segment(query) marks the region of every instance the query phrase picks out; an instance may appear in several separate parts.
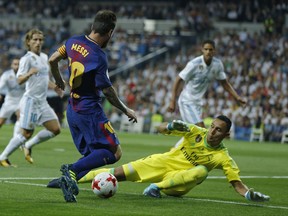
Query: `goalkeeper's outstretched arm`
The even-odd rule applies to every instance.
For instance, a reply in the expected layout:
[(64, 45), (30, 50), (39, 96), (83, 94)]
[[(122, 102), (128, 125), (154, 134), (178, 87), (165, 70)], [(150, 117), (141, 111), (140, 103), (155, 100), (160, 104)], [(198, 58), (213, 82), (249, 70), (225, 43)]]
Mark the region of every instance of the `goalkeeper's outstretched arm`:
[(265, 201), (269, 201), (270, 199), (271, 198), (267, 195), (263, 194), (259, 192), (254, 191), (254, 189), (252, 188), (249, 189), (247, 186), (240, 181), (232, 181), (230, 182), (234, 188), (237, 192), (248, 200), (251, 201), (261, 202)]
[(164, 134), (168, 134), (172, 131), (174, 130), (182, 132), (188, 132), (190, 131), (189, 127), (187, 123), (180, 120), (172, 120), (174, 121), (167, 123), (169, 122), (164, 122), (156, 128), (158, 132)]

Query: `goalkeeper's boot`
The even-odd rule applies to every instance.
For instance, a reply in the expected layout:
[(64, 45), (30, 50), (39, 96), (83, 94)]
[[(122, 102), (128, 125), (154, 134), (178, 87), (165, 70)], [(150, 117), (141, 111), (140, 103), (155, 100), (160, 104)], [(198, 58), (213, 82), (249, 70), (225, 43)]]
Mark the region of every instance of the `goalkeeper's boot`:
[(11, 162), (7, 159), (3, 160), (0, 160), (0, 166), (7, 167), (16, 167), (16, 165), (11, 164)]
[(146, 196), (152, 197), (155, 198), (161, 198), (161, 195), (160, 190), (155, 184), (151, 184), (144, 190), (143, 194)]
[(24, 146), (23, 145), (23, 150), (25, 157), (26, 161), (27, 161), (31, 164), (33, 164), (34, 161), (33, 160), (32, 155), (31, 157), (32, 151), (32, 150), (27, 148)]
[(56, 179), (52, 179), (47, 185), (48, 188), (60, 188), (59, 182), (60, 178), (54, 178)]
[(72, 191), (74, 195), (78, 195), (79, 191), (79, 189), (77, 185), (76, 176), (75, 172), (72, 170), (71, 169), (71, 165), (67, 164), (63, 164), (65, 165), (62, 165), (60, 171), (62, 172), (63, 176), (65, 176), (67, 179), (67, 184), (69, 188), (69, 190), (71, 190)]
[(64, 197), (65, 201), (68, 202), (77, 202), (76, 197), (75, 195), (74, 195), (69, 183), (70, 181), (68, 177), (64, 176), (62, 176), (59, 180), (58, 178), (59, 183), (58, 183), (59, 185), (62, 190)]

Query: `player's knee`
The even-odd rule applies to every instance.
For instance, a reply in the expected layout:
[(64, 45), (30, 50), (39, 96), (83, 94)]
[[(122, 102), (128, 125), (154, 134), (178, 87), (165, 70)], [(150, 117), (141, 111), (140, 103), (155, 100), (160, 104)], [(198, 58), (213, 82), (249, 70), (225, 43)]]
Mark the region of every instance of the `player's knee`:
[(120, 146), (117, 146), (117, 149), (115, 153), (114, 154), (116, 161), (120, 160), (120, 159), (122, 156), (122, 151)]
[(34, 130), (30, 130), (22, 129), (21, 135), (27, 140), (28, 140), (32, 137)]
[(61, 133), (61, 129), (60, 128), (61, 127), (57, 128), (53, 131), (51, 132), (56, 136)]
[(122, 154), (118, 154), (116, 155), (115, 153), (114, 157), (115, 155), (115, 159), (116, 161), (115, 162), (119, 161), (122, 156)]
[(6, 119), (0, 118), (0, 129), (4, 123), (5, 123)]
[(198, 165), (198, 166), (194, 168), (197, 169), (197, 184), (200, 184), (206, 179), (208, 175), (208, 171), (206, 167), (202, 165)]
[(61, 133), (61, 131), (60, 127), (54, 127), (48, 130), (52, 133), (53, 133), (54, 136), (56, 136)]

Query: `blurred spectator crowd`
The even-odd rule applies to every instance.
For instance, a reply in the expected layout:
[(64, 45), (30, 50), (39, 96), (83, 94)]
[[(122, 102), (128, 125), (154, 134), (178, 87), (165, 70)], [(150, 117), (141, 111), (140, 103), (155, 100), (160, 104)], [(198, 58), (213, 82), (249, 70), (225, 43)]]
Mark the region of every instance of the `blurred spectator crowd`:
[[(247, 129), (249, 132), (240, 134), (234, 134), (240, 139), (249, 140), (252, 127), (261, 128), (265, 131), (265, 140), (274, 141), (280, 141), (283, 131), (288, 128), (288, 35), (275, 35), (272, 37), (264, 33), (260, 34), (256, 33), (252, 35), (246, 32), (246, 37), (242, 36), (243, 32), (233, 32), (217, 33), (213, 38), (217, 45), (218, 57), (221, 58), (224, 64), (230, 81), (237, 91), (248, 99), (248, 103), (245, 108), (238, 106), (234, 100), (223, 89), (216, 81), (208, 91), (205, 97), (204, 108), (204, 117), (214, 117), (221, 113), (231, 117), (235, 127), (240, 131)], [(198, 45), (194, 45), (187, 49), (184, 47), (172, 56), (156, 64), (152, 68), (148, 66), (146, 68), (137, 70), (132, 73), (125, 79), (118, 78), (117, 83), (118, 91), (125, 101), (133, 108), (141, 112), (144, 116), (155, 113), (159, 113), (164, 116), (164, 120), (171, 120), (176, 116), (166, 112), (169, 102), (173, 81), (181, 69), (187, 62), (188, 60), (200, 55), (200, 40)]]
[(105, 8), (116, 12), (119, 17), (133, 19), (139, 19), (144, 18), (151, 19), (174, 20), (184, 17), (190, 17), (187, 19), (204, 19), (209, 16), (209, 17), (218, 21), (260, 22), (263, 22), (269, 14), (277, 18), (277, 22), (283, 19), (283, 15), (287, 13), (288, 7), (287, 1), (283, 0), (224, 0), (200, 0), (196, 1), (186, 0), (174, 0), (170, 1), (162, 0), (149, 0), (143, 1), (119, 0), (63, 0), (59, 1), (55, 0), (0, 0), (0, 12), (3, 17), (26, 17), (49, 18), (88, 18), (93, 17), (96, 11)]
[[(222, 113), (231, 117), (235, 131), (242, 129), (260, 128), (264, 129), (264, 139), (268, 141), (280, 141), (282, 133), (288, 126), (288, 34), (284, 26), (284, 15), (288, 10), (288, 4), (284, 1), (250, 1), (246, 0), (236, 1), (168, 1), (147, 1), (138, 5), (135, 1), (96, 1), (82, 1), (74, 0), (50, 1), (0, 0), (0, 8), (1, 16), (5, 18), (13, 17), (66, 18), (92, 18), (97, 10), (105, 8), (117, 12), (118, 17), (133, 19), (143, 18), (156, 19), (177, 19), (182, 30), (192, 29), (196, 32), (209, 31), (209, 37), (216, 42), (217, 56), (223, 61), (228, 77), (234, 88), (248, 99), (248, 104), (245, 108), (239, 107), (217, 82), (213, 83), (205, 96), (204, 105), (204, 118), (210, 118)], [(166, 112), (174, 79), (180, 71), (186, 64), (188, 60), (200, 55), (202, 38), (196, 37), (196, 43), (182, 44), (177, 37), (143, 33), (131, 34), (123, 30), (118, 29), (106, 51), (108, 55), (111, 70), (140, 58), (162, 47), (169, 47), (170, 51), (164, 56), (132, 68), (125, 72), (111, 78), (122, 100), (139, 113), (144, 119), (144, 131), (149, 131), (149, 127), (153, 114), (161, 115), (165, 121), (181, 117), (178, 112), (172, 114)], [(7, 27), (0, 26), (0, 74), (9, 68), (11, 57), (16, 56), (21, 56), (26, 52), (23, 45), (23, 36), (30, 27), (14, 24)], [(60, 25), (46, 26), (42, 24), (38, 26), (45, 34), (45, 43), (43, 51), (49, 55), (67, 38), (72, 34), (69, 30), (69, 22), (64, 22)], [(265, 31), (252, 33), (243, 30), (228, 30), (224, 32), (218, 32), (211, 24), (211, 20), (246, 22), (259, 22), (265, 25)], [(113, 123), (117, 125), (121, 120), (121, 115), (104, 100), (104, 106)], [(67, 80), (67, 63), (61, 62), (61, 70)], [(236, 138), (250, 140), (244, 132), (243, 136), (235, 134)], [(64, 118), (60, 108), (59, 114), (59, 118)], [(57, 97), (51, 93), (50, 97)]]

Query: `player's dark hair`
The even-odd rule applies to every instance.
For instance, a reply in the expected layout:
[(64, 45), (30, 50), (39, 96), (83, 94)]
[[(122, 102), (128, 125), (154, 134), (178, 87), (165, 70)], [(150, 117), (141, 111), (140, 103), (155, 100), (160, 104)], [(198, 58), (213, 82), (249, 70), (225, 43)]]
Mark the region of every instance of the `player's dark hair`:
[(216, 117), (216, 118), (221, 120), (225, 122), (227, 127), (227, 131), (229, 132), (231, 128), (232, 122), (231, 121), (227, 116), (223, 115), (220, 115)]
[(110, 30), (114, 30), (114, 29), (116, 25), (117, 18), (114, 12), (113, 12), (109, 10), (100, 10), (102, 11), (98, 11), (94, 19), (94, 21), (92, 25), (91, 30), (95, 32), (93, 33), (98, 33), (102, 36), (108, 33), (109, 33)]
[(216, 45), (215, 47), (215, 42), (213, 40), (207, 39), (208, 40), (204, 40), (202, 43), (202, 48), (205, 44), (209, 44), (212, 45), (215, 50)]

